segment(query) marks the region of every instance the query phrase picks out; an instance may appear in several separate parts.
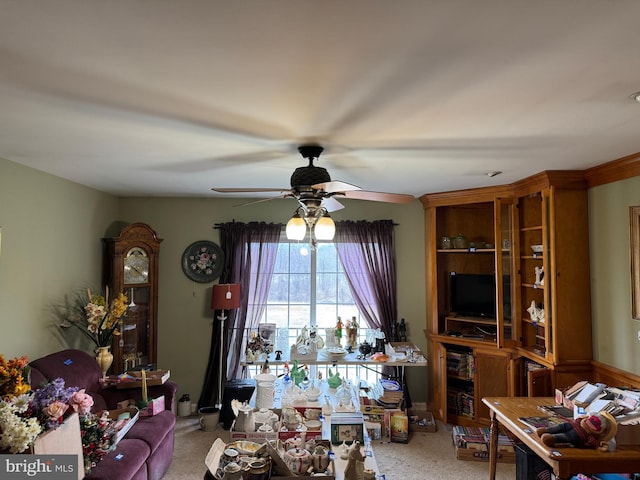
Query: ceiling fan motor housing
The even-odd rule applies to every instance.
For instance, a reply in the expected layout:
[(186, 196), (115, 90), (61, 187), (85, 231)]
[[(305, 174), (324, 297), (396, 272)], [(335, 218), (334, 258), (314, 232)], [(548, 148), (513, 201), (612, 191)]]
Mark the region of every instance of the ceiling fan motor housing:
[(291, 188), (296, 188), (302, 186), (309, 186), (321, 183), (331, 182), (331, 178), (328, 172), (325, 168), (310, 165), (308, 166), (296, 168), (290, 179)]
[(317, 167), (313, 165), (313, 161), (317, 159), (323, 151), (323, 147), (316, 145), (301, 145), (298, 149), (302, 157), (309, 160), (309, 165), (302, 167), (298, 167), (291, 176), (290, 183), (292, 188), (296, 188), (302, 186), (309, 186), (321, 183), (331, 182), (331, 178), (327, 170), (321, 167)]

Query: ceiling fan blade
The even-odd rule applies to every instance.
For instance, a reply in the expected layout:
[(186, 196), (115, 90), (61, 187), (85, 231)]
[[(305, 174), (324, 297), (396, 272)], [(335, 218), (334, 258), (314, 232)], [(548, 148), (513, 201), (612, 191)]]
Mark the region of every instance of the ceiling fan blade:
[(255, 204), (269, 201), (277, 199), (281, 199), (293, 196), (289, 194), (286, 194), (281, 196), (271, 197), (263, 199), (259, 199), (239, 204), (235, 205), (234, 206), (234, 207), (238, 207)]
[(345, 206), (332, 197), (326, 197), (322, 199), (321, 205), (329, 212), (331, 212), (339, 210), (345, 208)]
[(361, 188), (355, 185), (340, 181), (331, 181), (312, 185), (311, 187), (316, 190), (321, 190), (328, 193), (340, 192), (361, 190)]
[(360, 190), (356, 191), (347, 191), (338, 193), (338, 195), (344, 195), (345, 198), (374, 201), (393, 203), (399, 203), (404, 204), (413, 202), (416, 198), (412, 195), (367, 191)]
[(244, 193), (267, 192), (290, 192), (290, 189), (284, 188), (254, 188), (250, 187), (246, 188), (219, 188), (215, 187), (210, 190), (220, 193)]

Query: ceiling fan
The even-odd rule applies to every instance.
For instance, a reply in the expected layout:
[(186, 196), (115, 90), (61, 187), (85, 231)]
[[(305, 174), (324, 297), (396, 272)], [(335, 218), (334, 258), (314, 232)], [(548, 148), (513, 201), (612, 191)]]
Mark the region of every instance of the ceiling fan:
[(297, 148), (303, 158), (308, 160), (308, 166), (295, 168), (290, 180), (291, 189), (279, 188), (212, 188), (212, 190), (220, 193), (281, 192), (279, 196), (247, 202), (241, 205), (246, 205), (281, 198), (294, 198), (298, 201), (299, 205), (294, 214), (287, 224), (286, 233), (287, 237), (292, 240), (304, 240), (308, 226), (311, 240), (332, 240), (335, 233), (335, 224), (328, 213), (345, 207), (335, 197), (358, 199), (394, 203), (411, 203), (415, 198), (411, 195), (379, 192), (364, 191), (359, 187), (345, 182), (332, 180), (327, 170), (321, 167), (314, 166), (313, 162), (318, 159), (324, 148), (318, 145), (302, 145)]
[(279, 198), (295, 198), (303, 208), (317, 208), (321, 205), (329, 212), (345, 208), (335, 197), (394, 203), (411, 203), (415, 198), (411, 195), (380, 192), (364, 191), (359, 187), (345, 182), (332, 180), (328, 171), (324, 168), (316, 166), (312, 162), (317, 161), (324, 149), (321, 145), (308, 144), (299, 146), (298, 150), (303, 158), (309, 161), (307, 166), (296, 168), (291, 177), (290, 182), (291, 188), (219, 188), (215, 187), (211, 190), (221, 193), (244, 193), (267, 192), (281, 192), (279, 196), (249, 202), (242, 205), (267, 201)]

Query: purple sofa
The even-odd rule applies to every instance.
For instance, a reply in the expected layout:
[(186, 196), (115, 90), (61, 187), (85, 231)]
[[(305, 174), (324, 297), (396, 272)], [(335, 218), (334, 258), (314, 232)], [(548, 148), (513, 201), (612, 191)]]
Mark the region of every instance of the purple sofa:
[[(151, 399), (164, 395), (166, 410), (152, 417), (140, 417), (133, 427), (108, 455), (104, 457), (85, 479), (90, 480), (160, 480), (170, 466), (174, 452), (175, 404), (177, 384), (168, 380), (163, 385), (148, 387), (148, 394)], [(37, 389), (42, 383), (58, 378), (65, 379), (65, 386), (76, 386), (83, 389), (94, 398), (93, 411), (109, 410), (116, 409), (118, 402), (132, 398), (137, 401), (141, 396), (141, 389), (103, 389), (99, 383), (102, 373), (94, 357), (80, 350), (64, 350), (30, 362), (32, 387)]]

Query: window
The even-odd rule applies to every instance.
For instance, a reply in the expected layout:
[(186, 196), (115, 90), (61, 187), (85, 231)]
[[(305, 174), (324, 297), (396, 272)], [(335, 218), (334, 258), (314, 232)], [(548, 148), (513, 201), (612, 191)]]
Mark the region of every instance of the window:
[(305, 326), (316, 326), (320, 328), (335, 327), (338, 315), (345, 321), (354, 316), (360, 321), (359, 313), (347, 283), (345, 275), (338, 258), (337, 252), (333, 243), (318, 243), (316, 250), (312, 250), (308, 245), (295, 242), (282, 241), (279, 245), (276, 262), (267, 304), (260, 323), (275, 323), (278, 328), (288, 328), (295, 331)]
[[(275, 344), (275, 349), (284, 351), (294, 344), (299, 333), (304, 326), (316, 326), (324, 339), (324, 328), (335, 328), (338, 315), (346, 325), (346, 320), (356, 317), (359, 325), (359, 341), (365, 340), (367, 329), (363, 322), (350, 290), (334, 244), (320, 241), (314, 251), (307, 243), (291, 242), (284, 237), (278, 247), (277, 257), (266, 307), (261, 319), (261, 324), (268, 323), (275, 324), (277, 330)], [(355, 366), (338, 366), (332, 370), (338, 370), (342, 377), (376, 381), (378, 374), (377, 370), (366, 369)], [(329, 368), (318, 367), (326, 378)], [(283, 369), (275, 367), (276, 373), (281, 373)], [(345, 344), (346, 332), (341, 343)], [(253, 369), (257, 373), (258, 366)]]

